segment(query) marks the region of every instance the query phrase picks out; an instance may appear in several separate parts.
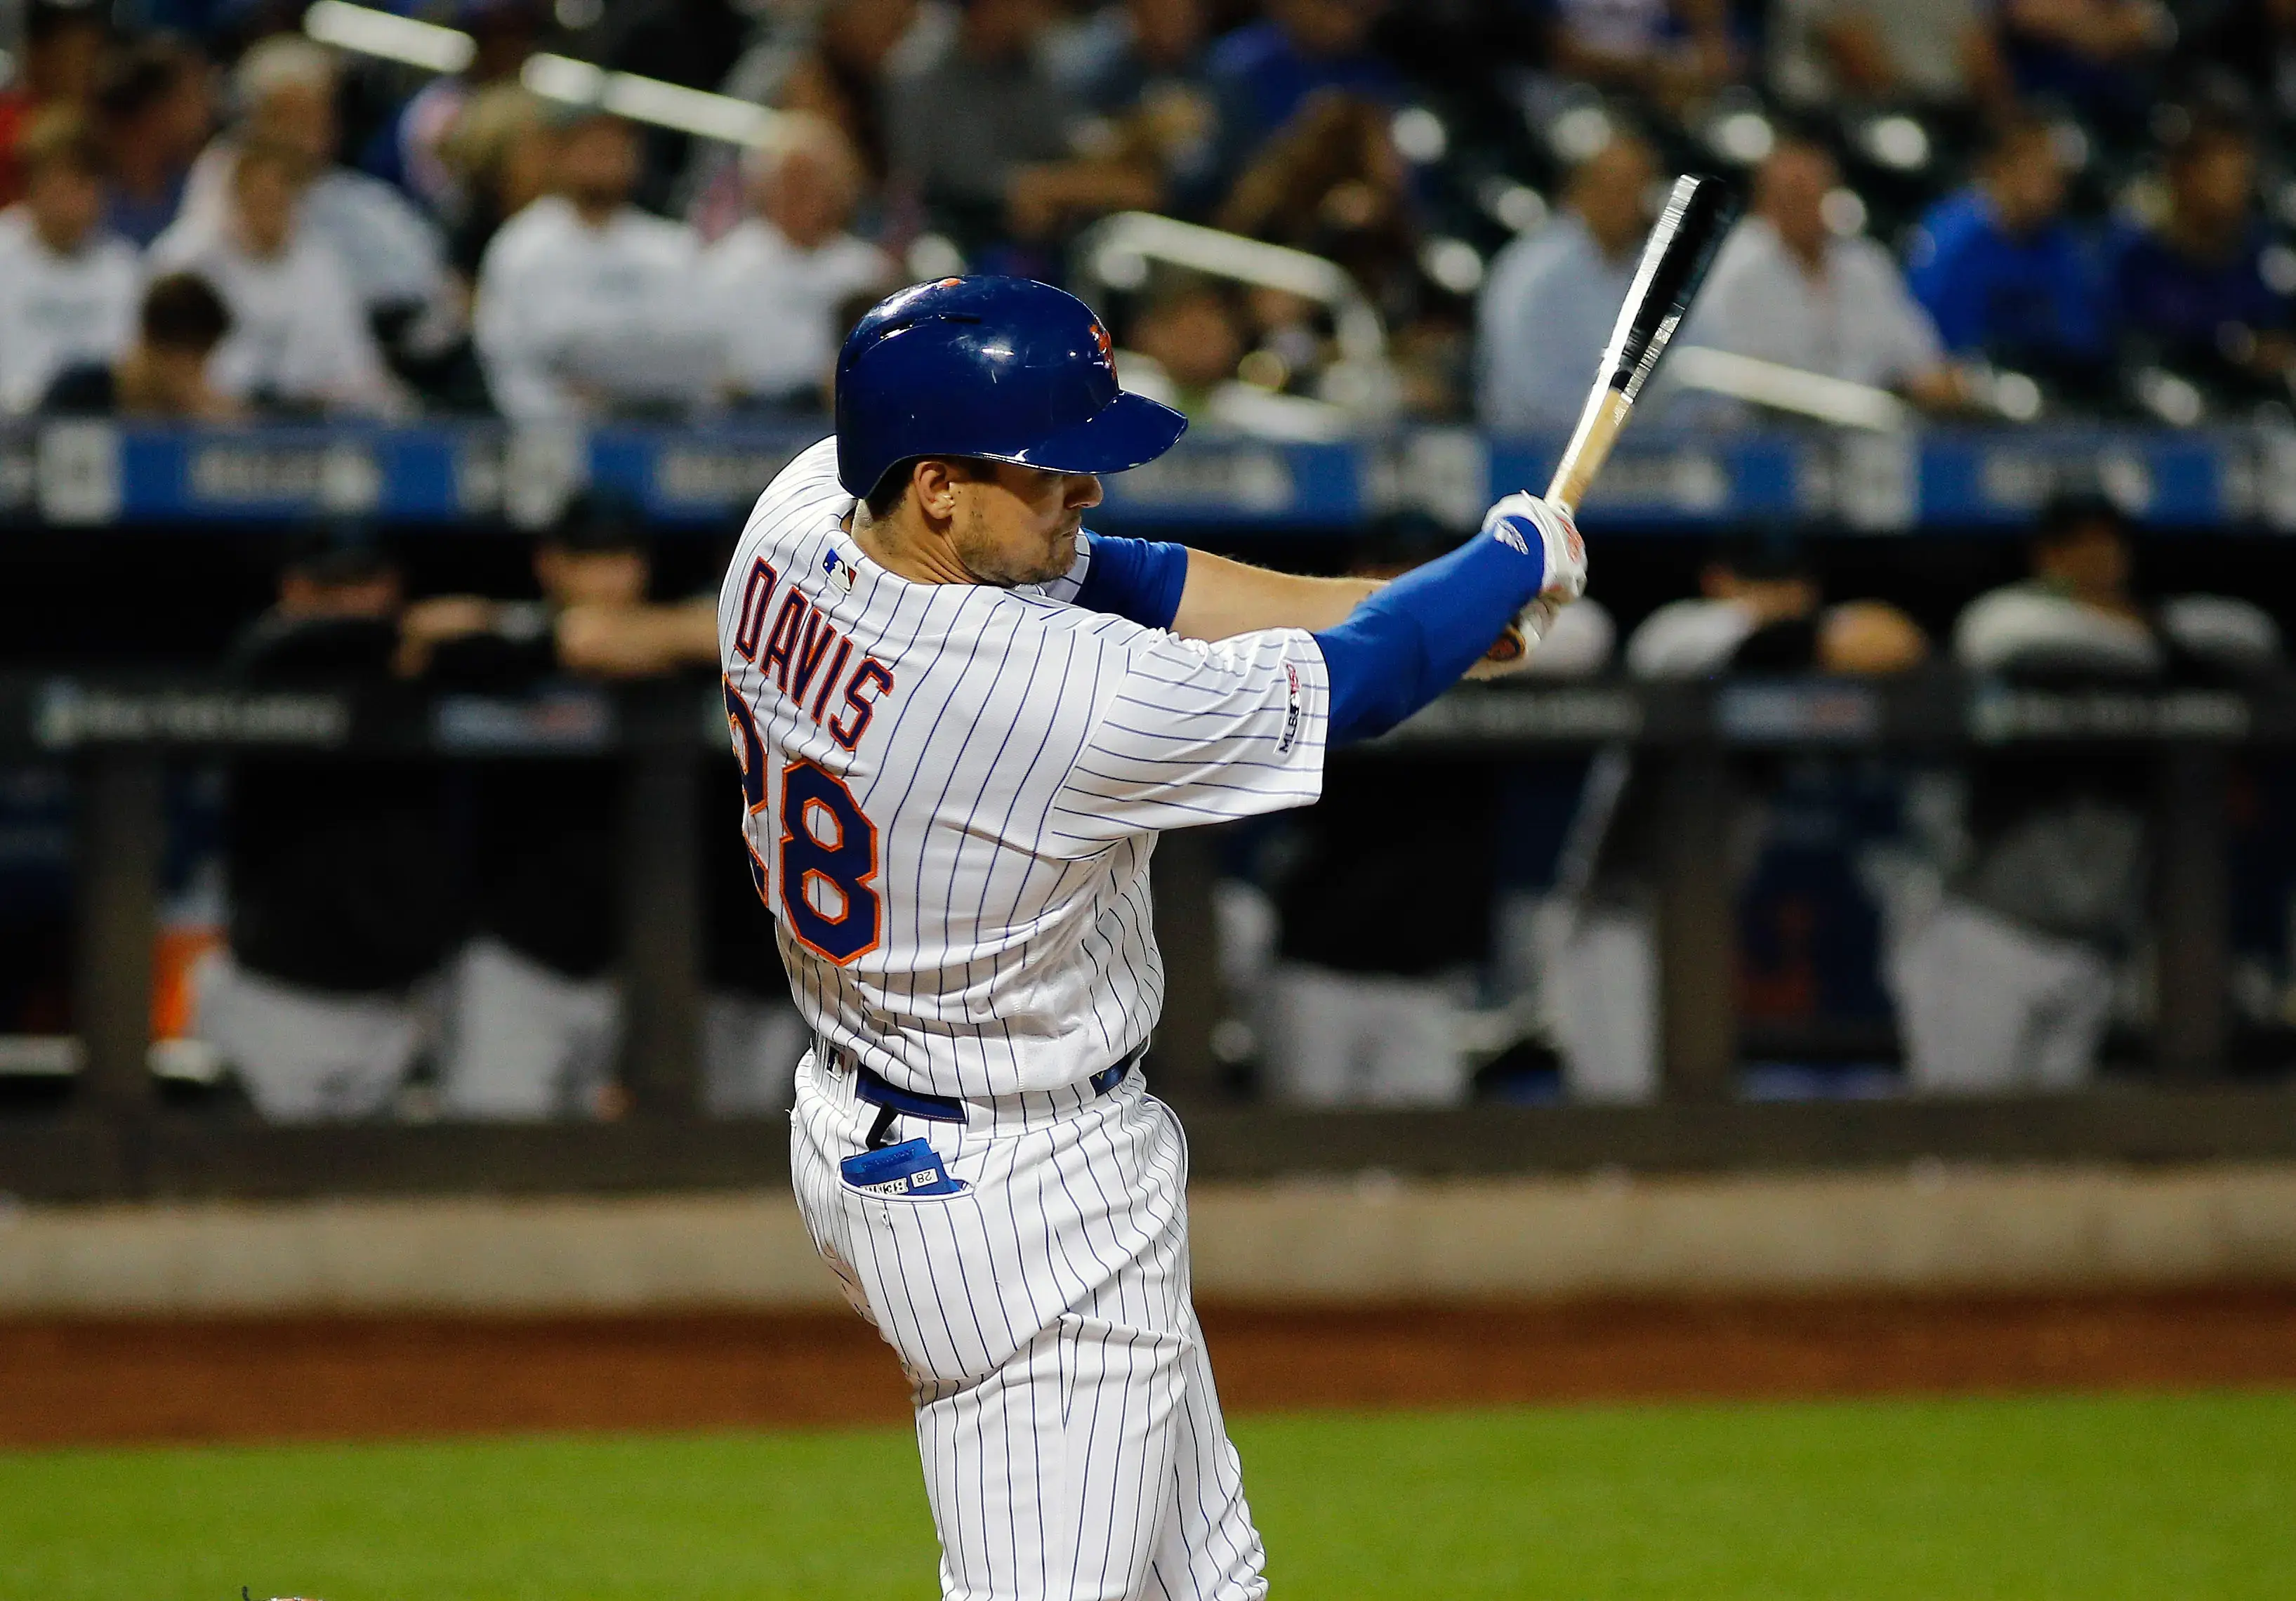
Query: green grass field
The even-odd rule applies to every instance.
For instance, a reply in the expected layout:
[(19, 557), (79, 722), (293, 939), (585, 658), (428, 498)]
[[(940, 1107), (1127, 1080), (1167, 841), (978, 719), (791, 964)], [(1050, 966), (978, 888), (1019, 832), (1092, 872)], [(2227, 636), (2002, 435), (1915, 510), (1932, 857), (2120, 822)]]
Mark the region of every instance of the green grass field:
[[(1649, 1407), (1249, 1418), (1237, 1428), (1278, 1597), (1455, 1601), (1522, 1597), (1756, 1598), (2279, 1597), (2296, 1596), (2296, 1394)], [(934, 1594), (932, 1541), (908, 1435), (873, 1432), (793, 1435), (558, 1438), (389, 1445), (37, 1452), (0, 1456), (0, 1596), (41, 1601), (226, 1601), (240, 1591), (353, 1601), (712, 1601), (718, 1597), (923, 1601)]]

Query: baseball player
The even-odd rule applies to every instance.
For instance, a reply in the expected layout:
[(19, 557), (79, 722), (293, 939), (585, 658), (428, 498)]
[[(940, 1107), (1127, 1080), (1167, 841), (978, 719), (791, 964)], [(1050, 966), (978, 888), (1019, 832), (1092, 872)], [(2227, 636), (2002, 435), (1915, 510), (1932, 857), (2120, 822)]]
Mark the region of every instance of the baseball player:
[(1190, 1301), (1183, 1136), (1137, 1071), (1163, 997), (1147, 869), (1158, 832), (1313, 803), (1328, 747), (1382, 733), (1441, 693), (1513, 628), (1530, 636), (1584, 585), (1584, 553), (1566, 517), (1528, 495), (1502, 500), (1467, 545), (1390, 584), (1280, 576), (1171, 545), (1100, 538), (1081, 529), (1107, 474), (1160, 456), (1185, 427), (1178, 413), (1119, 389), (1106, 331), (1072, 296), (1028, 280), (970, 276), (907, 288), (873, 308), (844, 342), (836, 372), (836, 435), (801, 454), (759, 498), (727, 574), (718, 614), (727, 714), (742, 773), (749, 858), (815, 1045), (800, 1071), (791, 1138), (795, 1190), (815, 1243), (910, 1377), (946, 1597), (1260, 1597), (1263, 1564)]

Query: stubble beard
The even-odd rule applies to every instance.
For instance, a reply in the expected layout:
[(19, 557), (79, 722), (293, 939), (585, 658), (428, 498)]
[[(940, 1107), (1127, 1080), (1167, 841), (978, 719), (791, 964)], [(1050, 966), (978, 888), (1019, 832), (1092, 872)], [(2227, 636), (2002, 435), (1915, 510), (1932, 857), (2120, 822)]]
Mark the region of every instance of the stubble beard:
[(976, 580), (985, 585), (1007, 588), (1049, 583), (1065, 576), (1074, 564), (1081, 522), (1080, 517), (1071, 523), (1064, 523), (1050, 540), (1042, 555), (1033, 560), (1013, 556), (999, 551), (976, 523), (970, 531), (973, 536), (958, 549), (961, 562)]

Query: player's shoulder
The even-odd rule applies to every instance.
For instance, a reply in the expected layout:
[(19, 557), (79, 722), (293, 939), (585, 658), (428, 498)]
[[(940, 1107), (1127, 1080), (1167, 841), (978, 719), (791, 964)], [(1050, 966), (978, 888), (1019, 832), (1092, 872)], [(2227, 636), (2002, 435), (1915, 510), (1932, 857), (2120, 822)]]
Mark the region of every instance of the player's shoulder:
[(742, 553), (790, 546), (794, 541), (811, 538), (839, 523), (854, 504), (854, 498), (838, 480), (835, 437), (832, 435), (800, 451), (773, 479), (753, 504), (739, 545)]
[(841, 497), (849, 505), (855, 497), (838, 481), (837, 438), (832, 433), (799, 450), (775, 475), (756, 502), (759, 509), (786, 500), (808, 500), (823, 497)]

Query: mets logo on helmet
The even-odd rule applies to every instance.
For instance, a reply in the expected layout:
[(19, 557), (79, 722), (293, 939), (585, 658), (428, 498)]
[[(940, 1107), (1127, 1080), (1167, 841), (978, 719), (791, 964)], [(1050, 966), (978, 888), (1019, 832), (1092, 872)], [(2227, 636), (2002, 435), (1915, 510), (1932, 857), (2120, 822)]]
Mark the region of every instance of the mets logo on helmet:
[(1112, 338), (1103, 325), (1096, 320), (1090, 324), (1090, 333), (1101, 360), (1113, 372), (1114, 368), (1112, 357)]

